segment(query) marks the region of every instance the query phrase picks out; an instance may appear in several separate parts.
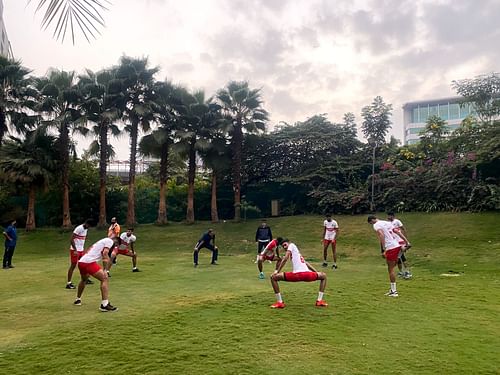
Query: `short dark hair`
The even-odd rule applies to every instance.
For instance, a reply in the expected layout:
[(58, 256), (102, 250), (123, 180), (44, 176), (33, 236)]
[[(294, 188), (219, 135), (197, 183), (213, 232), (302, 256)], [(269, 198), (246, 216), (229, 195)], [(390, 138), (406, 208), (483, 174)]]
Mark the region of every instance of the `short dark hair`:
[(128, 226), (127, 231), (134, 231), (134, 228), (133, 227), (129, 227)]
[(283, 238), (281, 237), (277, 237), (278, 246), (279, 244), (280, 246), (283, 242)]
[(394, 212), (392, 211), (390, 211), (386, 213), (388, 214), (386, 215), (391, 216), (395, 216)]
[(91, 226), (92, 226), (93, 222), (93, 220), (89, 218), (90, 219), (86, 219), (84, 223), (85, 224)]
[(369, 215), (367, 219), (368, 224), (369, 223), (373, 220), (377, 219), (377, 217), (373, 215)]

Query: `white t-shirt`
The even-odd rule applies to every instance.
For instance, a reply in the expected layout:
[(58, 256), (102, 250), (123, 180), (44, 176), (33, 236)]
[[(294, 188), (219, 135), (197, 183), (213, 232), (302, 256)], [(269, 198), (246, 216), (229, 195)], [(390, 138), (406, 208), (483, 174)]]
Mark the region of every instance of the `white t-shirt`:
[(392, 224), (394, 229), (401, 229), (399, 228), (403, 227), (403, 223), (398, 219), (394, 219), (391, 221), (391, 225)]
[(292, 272), (295, 273), (302, 272), (306, 272), (310, 271), (306, 264), (304, 259), (300, 253), (299, 250), (295, 244), (291, 243), (289, 243), (287, 248), (288, 249), (286, 250), (291, 252), (292, 267)]
[(83, 255), (79, 262), (84, 263), (90, 263), (100, 261), (102, 258), (102, 252), (104, 248), (109, 248), (109, 249), (113, 248), (114, 244), (113, 240), (109, 238), (105, 238), (100, 240), (95, 243), (90, 247), (85, 255)]
[(400, 246), (399, 243), (400, 237), (396, 235), (393, 231), (393, 226), (391, 222), (382, 220), (378, 220), (373, 226), (375, 231), (382, 230), (384, 236), (385, 244), (385, 249), (383, 250), (388, 250), (396, 248)]
[[(73, 234), (74, 236), (73, 241), (76, 247), (76, 251), (80, 252), (84, 251), (84, 246), (88, 230), (85, 228), (83, 224), (81, 224), (74, 229)], [(72, 245), (71, 246), (71, 250), (75, 250)]]
[(126, 232), (125, 232), (120, 235), (121, 243), (120, 248), (123, 249), (128, 248), (129, 244), (136, 241), (136, 236), (132, 234), (129, 236), (128, 237)]
[(324, 227), (326, 228), (325, 233), (324, 239), (327, 240), (334, 240), (336, 236), (336, 232), (335, 229), (338, 229), (338, 225), (336, 221), (332, 219), (331, 221), (325, 220), (324, 221)]

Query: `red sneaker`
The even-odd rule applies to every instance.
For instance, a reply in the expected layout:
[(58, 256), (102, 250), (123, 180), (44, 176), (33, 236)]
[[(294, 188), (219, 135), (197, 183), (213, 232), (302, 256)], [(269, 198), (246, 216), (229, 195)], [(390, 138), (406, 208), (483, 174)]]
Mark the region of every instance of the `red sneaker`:
[(276, 309), (281, 309), (285, 308), (285, 304), (282, 302), (277, 302), (272, 305), (269, 307)]
[(324, 300), (317, 300), (315, 306), (322, 307), (327, 307), (328, 305), (328, 303)]

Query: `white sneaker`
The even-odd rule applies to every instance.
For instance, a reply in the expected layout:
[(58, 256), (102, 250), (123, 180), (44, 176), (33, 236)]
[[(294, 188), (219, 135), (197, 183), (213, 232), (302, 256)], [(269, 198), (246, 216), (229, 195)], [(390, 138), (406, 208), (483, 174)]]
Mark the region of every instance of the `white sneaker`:
[(412, 276), (411, 272), (407, 271), (406, 273), (405, 271), (403, 278), (406, 279), (411, 279), (412, 277)]
[(398, 297), (398, 292), (396, 291), (392, 291), (392, 290), (384, 294), (387, 296), (392, 297)]

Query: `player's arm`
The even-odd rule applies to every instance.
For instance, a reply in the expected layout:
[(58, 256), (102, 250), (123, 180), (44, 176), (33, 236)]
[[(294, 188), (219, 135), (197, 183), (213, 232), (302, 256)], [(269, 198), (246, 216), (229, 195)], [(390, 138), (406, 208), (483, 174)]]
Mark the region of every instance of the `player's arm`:
[(204, 243), (203, 237), (202, 239), (200, 239), (197, 243), (194, 248), (194, 250), (199, 250)]
[(70, 245), (73, 250), (76, 251), (76, 246), (74, 241), (76, 237), (76, 234), (74, 233), (73, 232), (70, 240)]
[(101, 250), (103, 264), (104, 268), (105, 271), (109, 271), (111, 264), (111, 260), (109, 256), (109, 249), (108, 247), (104, 247), (102, 251)]
[(323, 229), (322, 240), (325, 239), (326, 231), (326, 226), (324, 225)]
[(6, 231), (4, 231), (3, 234), (5, 238), (9, 241), (12, 241), (12, 239)]
[(134, 244), (135, 241), (131, 241), (129, 245), (129, 249), (133, 252), (131, 253), (135, 253)]
[(376, 232), (379, 239), (380, 244), (381, 246), (381, 250), (383, 250), (382, 254), (384, 255), (385, 253), (385, 237), (383, 231), (380, 229)]
[(282, 259), (280, 263), (279, 268), (274, 272), (277, 273), (281, 272), (281, 271), (288, 260), (291, 256), (291, 252), (290, 251), (286, 251), (285, 255)]
[(318, 272), (311, 264), (306, 261), (305, 263), (306, 265), (309, 269), (310, 270), (313, 272)]

